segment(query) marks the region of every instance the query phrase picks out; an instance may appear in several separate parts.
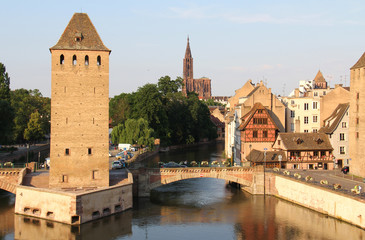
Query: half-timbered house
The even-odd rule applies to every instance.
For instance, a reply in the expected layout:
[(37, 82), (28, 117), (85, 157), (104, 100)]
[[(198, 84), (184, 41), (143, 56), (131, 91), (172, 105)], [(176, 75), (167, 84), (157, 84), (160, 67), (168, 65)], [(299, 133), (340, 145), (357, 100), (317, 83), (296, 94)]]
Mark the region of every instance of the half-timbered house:
[(239, 126), (241, 142), (241, 161), (251, 161), (247, 157), (252, 150), (255, 149), (261, 151), (271, 149), (272, 145), (275, 141), (279, 129), (277, 125), (270, 115), (268, 110), (260, 103), (255, 103), (252, 109), (246, 114), (241, 118), (242, 123)]
[(329, 140), (328, 136), (324, 133), (279, 133), (277, 138), (273, 146), (273, 150), (280, 151), (284, 151), (287, 159), (286, 166), (287, 169), (321, 169), (325, 170), (329, 169), (333, 169), (334, 163), (334, 158), (332, 154), (333, 149)]

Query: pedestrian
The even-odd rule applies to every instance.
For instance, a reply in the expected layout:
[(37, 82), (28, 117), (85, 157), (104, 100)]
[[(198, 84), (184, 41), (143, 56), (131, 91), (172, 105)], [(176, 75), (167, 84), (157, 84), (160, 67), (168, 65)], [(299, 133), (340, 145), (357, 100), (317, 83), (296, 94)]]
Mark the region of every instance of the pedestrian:
[(359, 194), (361, 193), (361, 188), (362, 190), (361, 186), (358, 186)]

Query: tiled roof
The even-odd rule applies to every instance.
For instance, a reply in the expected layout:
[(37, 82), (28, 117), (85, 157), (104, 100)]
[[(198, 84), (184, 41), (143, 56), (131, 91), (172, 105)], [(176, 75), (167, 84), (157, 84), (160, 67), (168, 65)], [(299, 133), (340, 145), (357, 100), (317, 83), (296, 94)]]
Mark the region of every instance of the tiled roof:
[[(287, 161), (285, 152), (283, 151), (266, 151), (266, 162), (277, 162), (279, 161), (278, 156), (281, 155), (282, 157), (282, 162), (286, 162)], [(248, 160), (252, 162), (264, 162), (265, 160), (265, 158), (264, 151), (260, 151), (255, 149), (254, 148), (246, 158)]]
[(349, 107), (349, 103), (344, 103), (346, 104), (339, 104), (330, 116), (326, 119), (324, 121), (326, 125), (319, 130), (320, 133), (332, 134), (334, 132), (341, 121), (344, 115), (348, 109)]
[(314, 77), (314, 82), (326, 82), (320, 70), (319, 70), (315, 78)]
[(50, 50), (86, 50), (107, 51), (111, 52), (103, 43), (94, 26), (86, 13), (75, 13), (71, 19), (59, 40), (56, 45), (50, 48)]
[(258, 110), (263, 110), (268, 113), (267, 114), (269, 119), (269, 121), (270, 119), (275, 126), (277, 130), (278, 128), (276, 122), (272, 119), (267, 109), (259, 102), (258, 102), (254, 104), (254, 105), (248, 113), (247, 113), (241, 118), (242, 122), (240, 126), (239, 125), (239, 130), (241, 130), (242, 131), (247, 125), (254, 115), (257, 109)]
[(365, 67), (365, 51), (362, 56), (360, 58), (355, 64), (354, 66), (349, 69), (355, 69)]
[(309, 150), (324, 150), (333, 149), (329, 140), (328, 136), (324, 133), (279, 133), (277, 140), (281, 138), (283, 144), (287, 150), (296, 150), (300, 151)]
[(216, 125), (214, 126), (220, 127), (224, 127), (225, 125), (225, 123), (220, 121), (218, 118), (212, 115), (210, 115), (210, 117), (211, 121)]

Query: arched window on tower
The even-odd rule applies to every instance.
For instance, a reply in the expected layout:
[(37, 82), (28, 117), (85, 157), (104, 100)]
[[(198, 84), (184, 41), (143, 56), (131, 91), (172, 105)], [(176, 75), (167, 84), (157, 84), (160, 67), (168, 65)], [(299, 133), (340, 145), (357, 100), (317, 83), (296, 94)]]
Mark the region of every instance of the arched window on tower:
[(77, 64), (77, 60), (76, 55), (73, 55), (73, 65), (76, 65)]
[(101, 57), (99, 55), (97, 58), (97, 66), (100, 66), (101, 64)]
[(88, 66), (89, 64), (89, 58), (87, 54), (85, 57), (85, 66)]
[(64, 63), (64, 56), (62, 53), (60, 56), (60, 64), (63, 65)]

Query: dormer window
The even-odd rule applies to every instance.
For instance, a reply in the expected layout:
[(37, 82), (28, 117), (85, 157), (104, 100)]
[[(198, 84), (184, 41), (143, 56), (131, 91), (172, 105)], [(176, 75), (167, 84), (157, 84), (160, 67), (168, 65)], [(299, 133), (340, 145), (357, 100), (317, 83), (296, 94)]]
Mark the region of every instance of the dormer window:
[(75, 41), (77, 42), (81, 42), (83, 38), (82, 34), (80, 33), (75, 33)]
[(324, 141), (320, 138), (317, 138), (316, 141), (317, 144), (320, 144)]
[(298, 137), (298, 138), (295, 139), (295, 140), (297, 144), (300, 144), (304, 141), (302, 139)]

